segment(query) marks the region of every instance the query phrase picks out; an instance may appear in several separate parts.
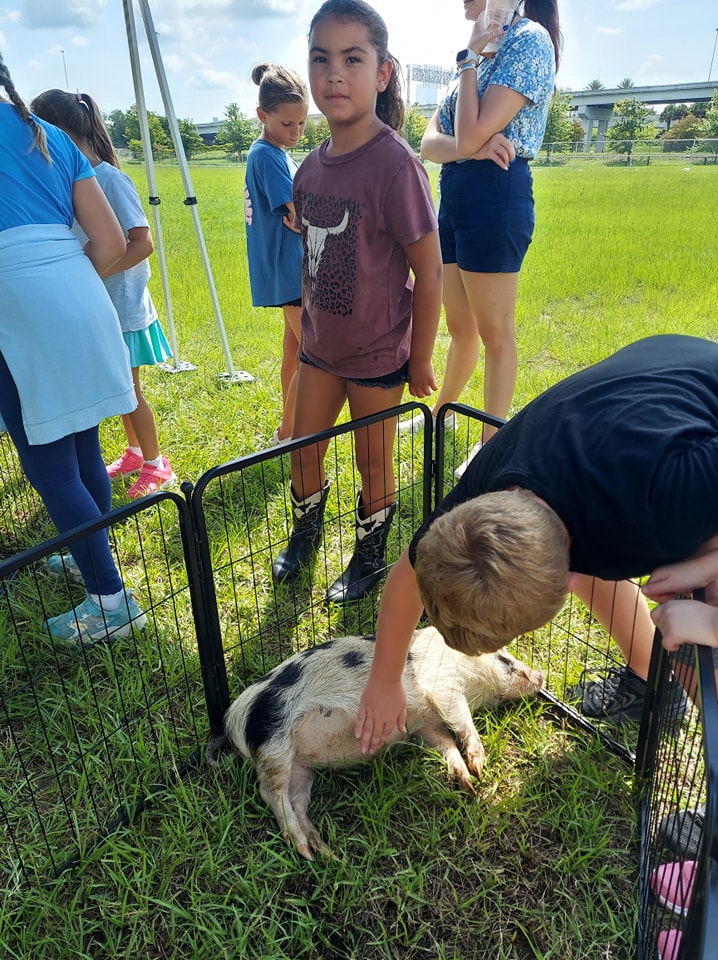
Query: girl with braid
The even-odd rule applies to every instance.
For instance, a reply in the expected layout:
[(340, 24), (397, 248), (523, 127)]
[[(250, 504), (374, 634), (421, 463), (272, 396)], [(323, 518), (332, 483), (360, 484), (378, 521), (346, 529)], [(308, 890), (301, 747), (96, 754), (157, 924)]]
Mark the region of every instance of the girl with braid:
[[(129, 413), (136, 405), (129, 361), (115, 310), (100, 277), (126, 252), (125, 238), (88, 162), (64, 133), (33, 116), (22, 101), (0, 55), (0, 157), (0, 416), (16, 447), (23, 470), (43, 500), (60, 534), (100, 519), (111, 510), (111, 486), (100, 452), (98, 424), (105, 417)], [(68, 612), (44, 621), (44, 630), (55, 639), (79, 645), (90, 645), (130, 634), (133, 624), (141, 629), (147, 621), (131, 591), (125, 590), (111, 553), (105, 528), (72, 544), (72, 554), (86, 590), (86, 597)], [(88, 238), (83, 248), (69, 229), (76, 218)], [(64, 559), (56, 557), (61, 570)]]
[[(41, 94), (30, 104), (34, 114), (64, 131), (87, 159), (125, 234), (127, 243), (124, 255), (101, 274), (105, 285), (118, 314), (125, 342), (129, 351), (137, 405), (134, 411), (122, 417), (128, 444), (122, 455), (106, 468), (111, 478), (140, 472), (128, 491), (129, 498), (134, 498), (153, 492), (175, 480), (169, 460), (161, 454), (154, 414), (141, 391), (139, 366), (151, 366), (169, 359), (171, 353), (147, 287), (150, 277), (148, 258), (154, 249), (148, 222), (137, 191), (130, 177), (119, 169), (119, 162), (97, 104), (88, 94), (74, 94), (53, 88)], [(84, 234), (73, 228), (82, 241)]]

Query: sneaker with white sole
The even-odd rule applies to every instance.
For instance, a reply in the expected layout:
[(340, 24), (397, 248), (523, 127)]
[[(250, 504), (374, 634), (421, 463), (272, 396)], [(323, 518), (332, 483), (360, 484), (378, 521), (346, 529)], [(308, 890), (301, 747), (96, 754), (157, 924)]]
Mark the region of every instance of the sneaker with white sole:
[(133, 591), (126, 588), (124, 599), (116, 610), (108, 611), (100, 607), (88, 594), (83, 601), (66, 613), (46, 620), (43, 624), (43, 630), (55, 639), (88, 647), (98, 643), (111, 641), (129, 636), (133, 627), (141, 631), (147, 623), (147, 617), (138, 604)]
[(162, 487), (172, 484), (176, 479), (167, 457), (162, 457), (162, 462), (160, 466), (155, 466), (143, 461), (139, 476), (135, 483), (127, 490), (128, 496), (132, 499), (156, 492)]
[(678, 861), (661, 864), (653, 870), (650, 877), (650, 886), (654, 894), (661, 905), (675, 914), (681, 917), (687, 916), (692, 897), (697, 867), (696, 861)]
[[(420, 411), (412, 417), (406, 420), (399, 420), (398, 431), (401, 433), (407, 433), (416, 434), (423, 431), (425, 423), (425, 417)], [(457, 420), (455, 411), (449, 411), (444, 418), (444, 427), (445, 431), (455, 431), (457, 428)], [(436, 416), (432, 414), (434, 429), (436, 429), (437, 421)]]
[(77, 582), (83, 582), (83, 578), (79, 568), (76, 562), (71, 554), (62, 554), (58, 553), (50, 555), (46, 558), (46, 567), (49, 573), (57, 578), (66, 577)]
[(134, 473), (140, 470), (144, 462), (143, 457), (127, 447), (122, 455), (116, 460), (106, 467), (108, 475), (111, 480), (118, 476)]
[(455, 476), (458, 480), (463, 476), (472, 460), (478, 452), (482, 449), (483, 441), (479, 440), (472, 448), (468, 456), (455, 470)]

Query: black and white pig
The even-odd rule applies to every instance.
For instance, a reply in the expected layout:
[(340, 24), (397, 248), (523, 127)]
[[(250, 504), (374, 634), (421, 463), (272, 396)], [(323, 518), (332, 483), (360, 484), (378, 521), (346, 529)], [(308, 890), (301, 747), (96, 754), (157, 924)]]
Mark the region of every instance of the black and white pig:
[[(224, 716), (224, 731), (207, 745), (207, 760), (215, 766), (217, 753), (226, 743), (240, 756), (254, 760), (261, 796), (271, 808), (287, 842), (293, 842), (300, 855), (312, 860), (312, 851), (331, 855), (307, 814), (315, 768), (344, 767), (374, 758), (362, 754), (354, 730), (357, 712), (374, 653), (374, 637), (342, 637), (302, 651), (281, 664), (246, 689), (231, 705)], [(415, 631), (402, 677), (407, 697), (407, 737), (413, 734), (442, 753), (452, 777), (466, 790), (475, 796), (470, 774), (480, 776), (486, 755), (472, 720), (472, 709), (495, 706), (507, 700), (539, 692), (543, 682), (543, 674), (526, 666), (505, 651), (471, 657), (449, 648), (434, 627)], [(384, 748), (406, 739), (397, 729)], [(462, 745), (465, 761), (456, 744)]]

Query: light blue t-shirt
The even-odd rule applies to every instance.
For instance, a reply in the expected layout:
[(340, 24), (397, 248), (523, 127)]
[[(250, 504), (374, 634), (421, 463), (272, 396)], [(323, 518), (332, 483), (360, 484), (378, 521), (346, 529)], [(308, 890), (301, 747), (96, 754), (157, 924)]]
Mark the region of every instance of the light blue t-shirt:
[(302, 294), (302, 237), (283, 224), (283, 217), (288, 213), (286, 204), (292, 201), (293, 180), (298, 166), (282, 149), (261, 138), (252, 143), (248, 156), (245, 178), (245, 216), (247, 247), (252, 302), (254, 306), (279, 306), (300, 299)]
[[(533, 20), (522, 18), (507, 34), (495, 57), (481, 57), (477, 73), (478, 94), (482, 96), (490, 85), (504, 86), (523, 95), (528, 100), (501, 132), (514, 143), (517, 156), (532, 159), (538, 154), (543, 141), (549, 104), (555, 87), (555, 53), (551, 39), (545, 28)], [(451, 82), (440, 106), (439, 121), (441, 132), (454, 136), (454, 121), (458, 91), (458, 72)]]
[[(145, 259), (131, 268), (102, 279), (117, 311), (123, 333), (146, 330), (157, 318), (157, 313), (147, 288), (151, 274), (149, 262)], [(136, 188), (130, 176), (111, 164), (102, 162), (93, 169), (98, 181), (127, 238), (130, 229), (149, 225)], [(83, 244), (86, 238), (78, 223), (74, 223), (73, 231)]]
[(37, 118), (36, 122), (45, 130), (50, 154), (54, 160), (51, 165), (40, 151), (32, 148), (33, 130), (19, 115), (11, 103), (0, 102), (0, 181), (2, 185), (0, 192), (0, 231), (16, 227), (37, 224), (63, 224), (70, 228), (73, 221), (72, 190), (75, 181), (92, 177), (94, 173), (89, 163), (66, 134), (57, 128)]

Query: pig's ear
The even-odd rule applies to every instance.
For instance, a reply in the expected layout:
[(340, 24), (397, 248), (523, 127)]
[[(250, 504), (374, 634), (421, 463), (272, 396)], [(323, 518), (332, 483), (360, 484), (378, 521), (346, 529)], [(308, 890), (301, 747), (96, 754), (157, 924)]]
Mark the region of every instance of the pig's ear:
[(567, 587), (567, 593), (573, 593), (578, 582), (580, 575), (577, 573), (569, 572)]

